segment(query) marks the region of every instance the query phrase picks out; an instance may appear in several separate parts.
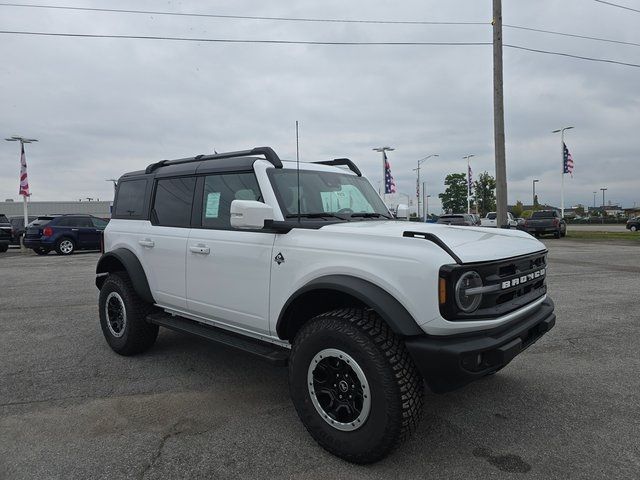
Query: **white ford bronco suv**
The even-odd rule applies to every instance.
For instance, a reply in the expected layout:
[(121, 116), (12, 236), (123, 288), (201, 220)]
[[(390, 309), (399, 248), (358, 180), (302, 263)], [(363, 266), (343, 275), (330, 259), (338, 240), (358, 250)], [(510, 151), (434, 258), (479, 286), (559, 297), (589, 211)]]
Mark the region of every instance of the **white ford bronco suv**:
[(122, 355), (135, 355), (153, 346), (160, 326), (189, 333), (257, 355), (273, 363), (288, 366), (290, 395), (300, 418), (314, 439), (328, 451), (353, 463), (371, 463), (384, 457), (416, 427), (423, 408), (423, 383), (435, 392), (446, 392), (498, 371), (555, 325), (554, 307), (546, 288), (546, 251), (543, 244), (525, 232), (407, 222), (394, 219), (374, 189), (350, 160), (342, 159), (300, 164), (281, 160), (271, 148), (261, 147), (250, 150), (158, 162), (119, 178), (112, 219), (104, 233), (104, 251), (97, 266), (100, 326), (111, 349)]

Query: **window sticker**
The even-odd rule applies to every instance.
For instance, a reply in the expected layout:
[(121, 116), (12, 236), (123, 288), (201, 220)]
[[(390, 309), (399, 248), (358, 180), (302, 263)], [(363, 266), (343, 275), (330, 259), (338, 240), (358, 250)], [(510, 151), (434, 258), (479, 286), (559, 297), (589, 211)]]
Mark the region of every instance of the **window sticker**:
[(207, 194), (205, 213), (205, 218), (218, 218), (219, 214), (220, 192), (212, 192)]

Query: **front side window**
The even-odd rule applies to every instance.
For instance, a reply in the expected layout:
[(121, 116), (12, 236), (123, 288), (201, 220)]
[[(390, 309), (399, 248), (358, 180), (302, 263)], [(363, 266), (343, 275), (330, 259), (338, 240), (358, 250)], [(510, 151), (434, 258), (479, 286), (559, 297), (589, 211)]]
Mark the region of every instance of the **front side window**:
[(157, 182), (153, 207), (151, 211), (151, 220), (154, 225), (177, 227), (189, 227), (191, 220), (191, 212), (196, 181), (195, 177), (182, 177), (176, 178), (159, 179)]
[(95, 228), (102, 229), (106, 228), (106, 227), (108, 223), (107, 221), (100, 218), (94, 217), (92, 217), (91, 220)]
[(223, 174), (212, 175), (205, 177), (204, 186), (202, 210), (202, 225), (205, 228), (222, 229), (230, 229), (230, 209), (232, 200), (245, 200), (262, 201), (262, 197), (260, 191), (256, 178), (253, 172), (247, 172), (243, 173)]
[(281, 207), (286, 218), (295, 218), (298, 214), (298, 202), (300, 216), (309, 218), (337, 217), (346, 220), (373, 217), (390, 217), (388, 210), (369, 182), (365, 178), (345, 173), (303, 170), (299, 172), (300, 182), (298, 187), (298, 171), (291, 169), (278, 169), (268, 171)]

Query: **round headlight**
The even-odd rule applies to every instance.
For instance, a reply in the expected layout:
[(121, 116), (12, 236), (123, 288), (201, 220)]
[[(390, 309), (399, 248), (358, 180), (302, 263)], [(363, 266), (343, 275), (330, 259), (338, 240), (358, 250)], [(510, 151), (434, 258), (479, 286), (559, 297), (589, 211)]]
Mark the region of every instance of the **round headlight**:
[(456, 283), (455, 290), (455, 298), (457, 306), (465, 313), (469, 313), (475, 311), (479, 306), (482, 299), (482, 293), (472, 294), (468, 294), (467, 291), (474, 288), (481, 287), (483, 284), (480, 275), (474, 271), (470, 271), (463, 274)]

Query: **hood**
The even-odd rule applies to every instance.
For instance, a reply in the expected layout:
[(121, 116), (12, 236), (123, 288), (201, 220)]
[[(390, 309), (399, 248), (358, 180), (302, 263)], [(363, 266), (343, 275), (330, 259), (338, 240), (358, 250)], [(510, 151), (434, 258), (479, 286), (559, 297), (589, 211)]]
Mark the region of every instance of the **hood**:
[[(405, 232), (430, 233), (439, 239), (460, 258), (463, 263), (470, 263), (496, 260), (524, 255), (545, 250), (544, 244), (525, 232), (517, 230), (461, 226), (454, 226), (403, 221), (358, 221), (332, 224), (322, 227), (321, 231), (344, 232), (342, 233), (369, 235), (384, 237), (402, 237)], [(410, 241), (419, 241), (415, 239), (406, 239)]]

